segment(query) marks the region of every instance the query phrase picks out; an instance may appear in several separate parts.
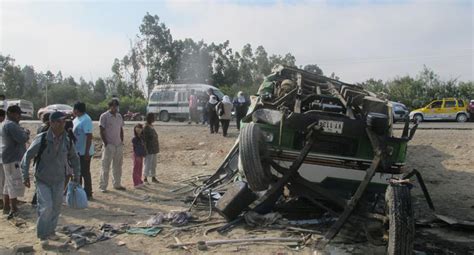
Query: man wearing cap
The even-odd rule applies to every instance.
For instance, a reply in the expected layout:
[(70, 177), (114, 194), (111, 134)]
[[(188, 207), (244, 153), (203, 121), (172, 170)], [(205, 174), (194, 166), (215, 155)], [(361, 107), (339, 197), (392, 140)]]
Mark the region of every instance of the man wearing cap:
[(65, 121), (66, 115), (61, 112), (55, 112), (50, 114), (50, 126), (49, 130), (36, 136), (32, 143), (26, 152), (21, 162), (21, 167), (23, 179), (23, 183), (26, 187), (30, 188), (29, 169), (31, 160), (40, 155), (36, 162), (34, 175), (36, 183), (37, 205), (38, 218), (37, 221), (37, 236), (40, 240), (41, 245), (44, 246), (48, 244), (48, 240), (56, 240), (60, 239), (55, 235), (55, 230), (58, 220), (63, 199), (63, 195), (65, 179), (65, 171), (69, 160), (73, 170), (73, 180), (79, 183), (80, 173), (79, 159), (74, 146), (70, 141), (65, 131)]
[(8, 214), (9, 219), (15, 217), (18, 212), (17, 202), (17, 198), (24, 196), (24, 188), (22, 184), (21, 171), (20, 173), (19, 163), (26, 150), (26, 143), (29, 138), (29, 131), (22, 128), (19, 124), (22, 112), (20, 107), (17, 105), (8, 106), (7, 113), (7, 119), (0, 130), (0, 136), (2, 136), (3, 145), (2, 154), (2, 159), (5, 177), (5, 186), (3, 192), (3, 212)]
[(126, 190), (121, 184), (123, 152), (123, 128), (124, 122), (122, 116), (118, 111), (119, 103), (117, 100), (113, 99), (108, 103), (109, 110), (101, 114), (99, 121), (100, 131), (100, 135), (103, 142), (102, 159), (102, 167), (99, 186), (102, 193), (107, 191), (110, 168), (111, 163), (113, 168), (112, 183), (115, 190)]
[(84, 188), (87, 195), (88, 200), (92, 200), (92, 182), (90, 169), (91, 157), (94, 153), (94, 147), (92, 144), (93, 125), (92, 121), (90, 117), (86, 112), (86, 107), (85, 103), (81, 102), (77, 102), (73, 108), (73, 113), (76, 117), (73, 121), (73, 132), (76, 139), (75, 147), (80, 159), (81, 175), (81, 181), (83, 180), (84, 184)]

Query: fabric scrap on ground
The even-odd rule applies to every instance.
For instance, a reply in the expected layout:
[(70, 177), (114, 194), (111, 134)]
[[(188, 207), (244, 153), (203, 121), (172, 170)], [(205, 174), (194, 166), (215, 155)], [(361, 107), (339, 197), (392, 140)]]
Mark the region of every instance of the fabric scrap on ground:
[(155, 237), (161, 232), (162, 228), (156, 227), (130, 227), (126, 232), (130, 234), (141, 234), (152, 237)]
[(85, 226), (72, 224), (68, 225), (62, 227), (59, 231), (60, 232), (70, 237), (70, 242), (72, 242), (74, 248), (78, 249), (86, 245), (92, 244), (98, 242), (108, 240), (118, 235), (126, 232), (126, 230), (130, 227), (126, 224), (114, 225), (105, 223), (101, 225), (99, 230), (97, 230), (92, 227), (86, 228)]
[(146, 225), (147, 226), (149, 227), (159, 225), (163, 223), (165, 221), (169, 221), (171, 225), (176, 226), (182, 226), (188, 224), (190, 219), (192, 219), (192, 216), (190, 212), (182, 211), (171, 211), (173, 212), (165, 213), (160, 213), (154, 216), (147, 220)]

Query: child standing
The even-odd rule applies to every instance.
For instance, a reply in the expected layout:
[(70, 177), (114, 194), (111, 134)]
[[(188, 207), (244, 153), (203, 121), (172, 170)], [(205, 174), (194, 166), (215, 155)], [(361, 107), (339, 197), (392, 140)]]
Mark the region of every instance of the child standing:
[(146, 154), (145, 149), (142, 133), (143, 129), (143, 125), (141, 124), (137, 124), (134, 128), (134, 138), (132, 139), (133, 149), (133, 163), (134, 161), (133, 172), (132, 177), (134, 186), (135, 188), (139, 188), (143, 186), (144, 185), (142, 179), (143, 164), (143, 160)]

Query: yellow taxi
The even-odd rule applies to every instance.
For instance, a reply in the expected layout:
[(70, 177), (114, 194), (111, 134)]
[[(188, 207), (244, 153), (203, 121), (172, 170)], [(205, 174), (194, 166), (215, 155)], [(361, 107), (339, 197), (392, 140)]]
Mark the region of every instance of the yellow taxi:
[(467, 101), (461, 99), (451, 98), (444, 98), (442, 99), (433, 101), (424, 107), (422, 108), (416, 109), (410, 112), (409, 116), (411, 120), (415, 120), (419, 122), (426, 120), (455, 120), (459, 122), (466, 122), (469, 118), (468, 105)]

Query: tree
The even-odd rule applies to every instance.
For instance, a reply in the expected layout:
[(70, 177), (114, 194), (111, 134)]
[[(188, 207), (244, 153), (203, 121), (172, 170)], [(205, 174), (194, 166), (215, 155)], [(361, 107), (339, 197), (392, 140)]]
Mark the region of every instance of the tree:
[(358, 84), (359, 85), (363, 87), (365, 89), (372, 92), (377, 93), (381, 92), (386, 93), (388, 93), (388, 90), (385, 84), (382, 80), (376, 80), (372, 78), (371, 78), (362, 83)]
[(22, 96), (23, 95), (24, 83), (24, 76), (19, 66), (15, 66), (13, 60), (10, 63), (5, 66), (2, 75), (2, 80), (6, 95), (11, 98), (18, 98)]
[(175, 52), (173, 52), (173, 40), (170, 31), (163, 22), (162, 24), (157, 14), (153, 16), (148, 13), (144, 17), (140, 28), (141, 38), (144, 43), (144, 47), (143, 52), (148, 74), (146, 81), (148, 87), (147, 92), (148, 95), (155, 85), (171, 82), (175, 79), (173, 70), (176, 70), (175, 66), (177, 65), (176, 61)]
[(94, 88), (94, 97), (93, 101), (95, 102), (99, 102), (105, 99), (107, 94), (106, 84), (102, 78), (100, 78), (96, 80)]
[(258, 46), (256, 50), (255, 51), (255, 66), (256, 72), (255, 79), (257, 84), (260, 84), (265, 76), (270, 74), (271, 70), (272, 66), (271, 68), (268, 58), (268, 55), (266, 51), (263, 46)]
[(241, 52), (241, 56), (239, 56), (236, 52), (236, 58), (238, 61), (238, 70), (240, 78), (238, 79), (238, 83), (239, 87), (250, 86), (254, 85), (255, 79), (254, 77), (256, 72), (255, 71), (255, 58), (254, 60), (252, 49), (250, 44), (246, 44), (243, 48)]
[(22, 70), (23, 80), (24, 84), (23, 85), (23, 93), (22, 97), (31, 98), (35, 97), (35, 94), (39, 92), (38, 91), (37, 79), (34, 68), (31, 66), (25, 65)]

